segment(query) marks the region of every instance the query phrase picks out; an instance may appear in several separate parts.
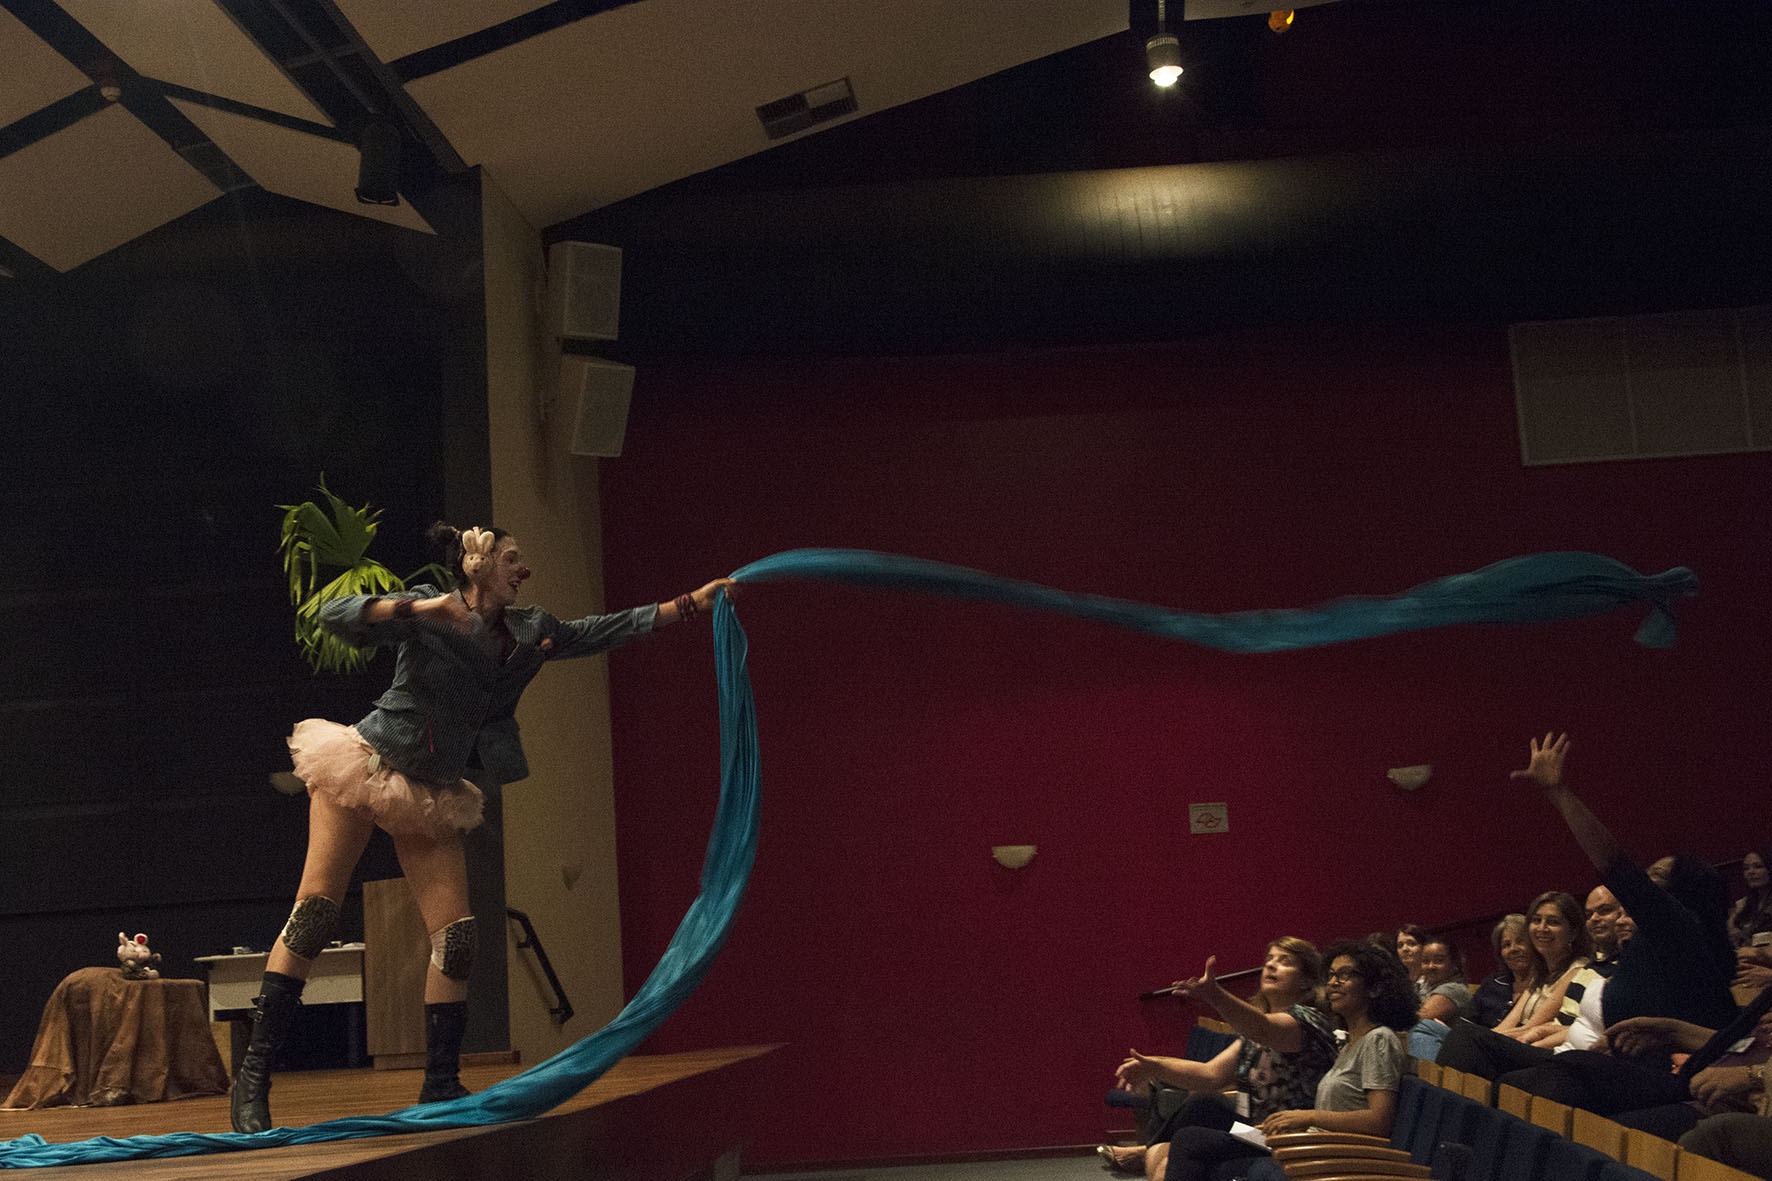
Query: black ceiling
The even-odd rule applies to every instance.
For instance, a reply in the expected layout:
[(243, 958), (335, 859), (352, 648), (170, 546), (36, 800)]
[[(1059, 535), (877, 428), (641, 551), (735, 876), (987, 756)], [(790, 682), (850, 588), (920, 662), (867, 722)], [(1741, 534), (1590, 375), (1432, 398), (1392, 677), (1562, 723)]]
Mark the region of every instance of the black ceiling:
[[(1172, 92), (1148, 83), (1136, 30), (847, 124), (549, 228), (547, 238), (611, 242), (627, 250), (622, 346), (631, 356), (786, 349), (884, 352), (1172, 336), (1227, 326), (1321, 318), (1543, 318), (1772, 301), (1772, 250), (1763, 212), (1772, 189), (1772, 6), (1755, 0), (1491, 0), (1349, 0), (1300, 11), (1293, 31), (1275, 36), (1258, 17), (1190, 22), (1181, 29), (1188, 73)], [(1251, 200), (1200, 208), (1193, 192), (1204, 177)], [(1154, 169), (1103, 182), (1099, 169)]]

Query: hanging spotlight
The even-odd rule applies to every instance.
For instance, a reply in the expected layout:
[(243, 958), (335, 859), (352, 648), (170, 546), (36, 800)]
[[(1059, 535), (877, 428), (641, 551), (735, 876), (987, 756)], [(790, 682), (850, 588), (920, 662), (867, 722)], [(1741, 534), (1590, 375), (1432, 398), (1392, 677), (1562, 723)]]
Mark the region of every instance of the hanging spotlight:
[(1180, 57), (1179, 38), (1166, 29), (1166, 0), (1158, 0), (1158, 31), (1146, 41), (1146, 55), (1150, 79), (1159, 87), (1173, 86), (1183, 72)]
[(1180, 62), (1180, 49), (1178, 37), (1171, 33), (1161, 32), (1147, 39), (1146, 53), (1150, 79), (1159, 87), (1173, 86), (1183, 72)]
[(1279, 9), (1271, 12), (1268, 21), (1268, 27), (1276, 34), (1286, 32), (1291, 28), (1295, 18), (1295, 9)]
[(355, 191), (356, 200), (363, 204), (399, 205), (398, 185), (400, 156), (400, 131), (397, 124), (385, 117), (374, 117), (362, 127), (359, 140), (360, 162), (358, 182)]

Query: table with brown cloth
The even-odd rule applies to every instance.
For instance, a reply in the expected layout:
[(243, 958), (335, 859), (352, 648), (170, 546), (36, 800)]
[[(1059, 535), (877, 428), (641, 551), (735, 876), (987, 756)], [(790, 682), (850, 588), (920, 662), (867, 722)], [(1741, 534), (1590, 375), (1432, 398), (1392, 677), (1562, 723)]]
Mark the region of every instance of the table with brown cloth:
[(126, 978), (113, 966), (78, 969), (59, 984), (46, 1004), (28, 1067), (2, 1106), (9, 1109), (60, 1106), (111, 1106), (225, 1093), (230, 1084), (209, 1026), (204, 981)]

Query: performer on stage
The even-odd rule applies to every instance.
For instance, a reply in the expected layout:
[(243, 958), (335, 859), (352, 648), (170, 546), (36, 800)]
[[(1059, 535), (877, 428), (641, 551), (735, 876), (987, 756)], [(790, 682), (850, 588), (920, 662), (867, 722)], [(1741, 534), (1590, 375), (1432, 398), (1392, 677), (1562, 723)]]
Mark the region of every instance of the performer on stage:
[(515, 607), (521, 583), (531, 575), (515, 539), (499, 528), (458, 530), (439, 523), (429, 536), (455, 574), (456, 587), (444, 593), (425, 585), (399, 595), (340, 597), (322, 607), (322, 625), (354, 644), (396, 647), (394, 681), (368, 716), (351, 728), (317, 718), (300, 721), (289, 738), (294, 767), (310, 793), (309, 838), (296, 903), (269, 957), (255, 1009), (251, 1041), (235, 1077), (230, 1104), (234, 1130), (253, 1133), (272, 1127), (268, 1103), (271, 1062), (285, 1039), (313, 961), (331, 940), (349, 880), (375, 826), (388, 832), (432, 940), (425, 987), (426, 1070), (419, 1103), (468, 1095), (457, 1078), (475, 936), (461, 834), (481, 823), (482, 793), (462, 776), (472, 760), (499, 784), (528, 776), (514, 713), (520, 694), (546, 661), (605, 652), (655, 629), (705, 612), (733, 580), (720, 578), (668, 602), (564, 622), (537, 607)]

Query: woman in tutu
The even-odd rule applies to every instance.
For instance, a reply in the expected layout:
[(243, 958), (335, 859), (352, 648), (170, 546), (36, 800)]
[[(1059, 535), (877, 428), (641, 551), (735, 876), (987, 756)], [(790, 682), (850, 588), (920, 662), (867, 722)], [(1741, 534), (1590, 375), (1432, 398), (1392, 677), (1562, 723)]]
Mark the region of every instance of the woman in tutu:
[(426, 585), (397, 595), (341, 597), (322, 607), (322, 625), (355, 645), (386, 645), (398, 652), (393, 684), (355, 727), (312, 718), (298, 723), (289, 740), (294, 766), (310, 793), (309, 838), (296, 904), (270, 955), (255, 1009), (251, 1042), (236, 1073), (230, 1110), (235, 1131), (256, 1133), (269, 1127), (270, 1064), (287, 1034), (314, 959), (329, 943), (350, 876), (376, 826), (388, 831), (433, 943), (425, 986), (426, 1072), (419, 1103), (464, 1097), (458, 1074), (474, 939), (461, 834), (481, 823), (482, 792), (462, 777), (472, 756), (497, 783), (516, 782), (528, 774), (514, 713), (518, 698), (545, 661), (600, 653), (709, 609), (732, 580), (720, 578), (669, 602), (565, 622), (536, 607), (515, 607), (521, 583), (531, 575), (515, 540), (503, 530), (438, 526), (429, 535), (455, 573), (455, 588), (442, 593)]

